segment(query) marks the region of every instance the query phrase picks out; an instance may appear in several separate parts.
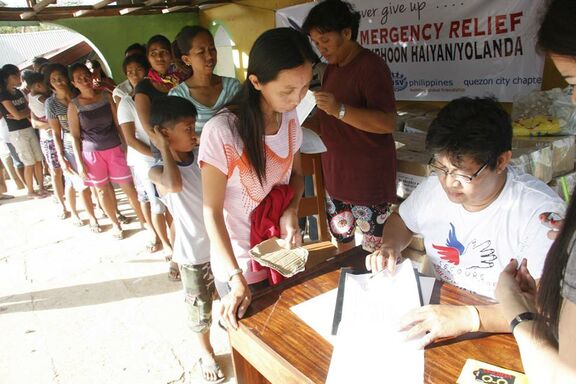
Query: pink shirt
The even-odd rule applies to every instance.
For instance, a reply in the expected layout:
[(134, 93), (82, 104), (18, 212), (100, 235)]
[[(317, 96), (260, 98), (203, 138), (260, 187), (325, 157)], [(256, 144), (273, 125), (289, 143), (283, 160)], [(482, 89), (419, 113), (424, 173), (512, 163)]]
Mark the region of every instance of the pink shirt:
[[(224, 205), (224, 217), (226, 226), (239, 267), (243, 269), (245, 278), (249, 284), (255, 283), (267, 279), (266, 271), (253, 272), (249, 266), (250, 232), (250, 214), (261, 202), (275, 185), (289, 184), (294, 155), (300, 148), (302, 141), (302, 132), (295, 110), (283, 114), (281, 127), (275, 135), (265, 135), (266, 167), (266, 177), (263, 185), (261, 185), (256, 174), (251, 167), (243, 150), (243, 142), (236, 136), (235, 128), (231, 126), (235, 117), (228, 112), (218, 114), (206, 123), (203, 129), (198, 160), (200, 167), (207, 163), (217, 168), (228, 177)], [(219, 281), (226, 281), (228, 271), (222, 265), (221, 258), (213, 250), (211, 262), (214, 275)]]

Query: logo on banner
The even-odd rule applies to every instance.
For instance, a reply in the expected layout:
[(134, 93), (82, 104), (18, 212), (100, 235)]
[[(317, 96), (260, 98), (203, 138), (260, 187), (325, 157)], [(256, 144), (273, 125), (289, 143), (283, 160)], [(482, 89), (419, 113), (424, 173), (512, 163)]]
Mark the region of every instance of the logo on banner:
[(391, 75), (393, 83), (394, 91), (397, 92), (401, 91), (407, 88), (408, 84), (408, 83), (407, 79), (405, 75), (399, 72), (392, 72)]

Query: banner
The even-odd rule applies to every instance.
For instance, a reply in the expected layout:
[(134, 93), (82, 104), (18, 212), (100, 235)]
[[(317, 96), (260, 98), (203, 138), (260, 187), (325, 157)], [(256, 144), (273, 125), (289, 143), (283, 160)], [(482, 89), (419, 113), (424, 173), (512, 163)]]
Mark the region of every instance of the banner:
[[(464, 96), (483, 96), (492, 95), (504, 102), (512, 102), (516, 96), (541, 88), (544, 58), (536, 52), (535, 45), (542, 0), (410, 0), (353, 0), (356, 10), (361, 13), (360, 31), (357, 39), (360, 44), (378, 54), (388, 63), (393, 77), (396, 100), (445, 101)], [(279, 10), (277, 14), (277, 26), (288, 26), (301, 25), (309, 10), (316, 3), (309, 3)]]

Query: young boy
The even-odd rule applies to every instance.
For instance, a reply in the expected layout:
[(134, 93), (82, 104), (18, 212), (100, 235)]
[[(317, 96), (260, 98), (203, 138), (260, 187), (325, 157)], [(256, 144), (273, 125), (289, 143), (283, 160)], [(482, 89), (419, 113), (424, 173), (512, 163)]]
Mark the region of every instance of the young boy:
[(196, 109), (190, 101), (176, 96), (168, 96), (156, 99), (151, 106), (150, 123), (155, 129), (150, 136), (152, 142), (160, 151), (162, 158), (162, 165), (153, 167), (149, 173), (150, 180), (155, 184), (162, 200), (172, 215), (175, 238), (173, 242), (173, 260), (180, 265), (181, 278), (185, 292), (185, 300), (188, 306), (189, 323), (195, 337), (199, 356), (198, 360), (204, 381), (210, 383), (220, 383), (226, 378), (215, 360), (209, 337), (211, 321), (212, 298), (214, 293), (214, 278), (210, 267), (209, 240), (204, 224), (203, 215), (201, 173), (196, 161), (198, 141), (195, 132)]

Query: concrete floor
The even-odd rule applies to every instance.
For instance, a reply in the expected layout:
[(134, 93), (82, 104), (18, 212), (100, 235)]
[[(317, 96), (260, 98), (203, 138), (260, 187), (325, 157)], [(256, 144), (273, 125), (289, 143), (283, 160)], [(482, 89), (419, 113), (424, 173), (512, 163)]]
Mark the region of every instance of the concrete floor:
[[(115, 383), (201, 383), (194, 361), (180, 282), (170, 282), (167, 277), (167, 264), (159, 253), (150, 254), (145, 251), (146, 232), (138, 230), (138, 222), (126, 225), (128, 237), (120, 241), (113, 239), (109, 230), (111, 226), (107, 219), (102, 219), (104, 233), (92, 234), (87, 227), (74, 227), (70, 219), (62, 220), (56, 218), (57, 206), (51, 198), (29, 201), (9, 183), (9, 192), (18, 198), (0, 202), (0, 383), (60, 383), (64, 384)], [(212, 337), (218, 360), (231, 383), (235, 383), (226, 333), (213, 324)], [(128, 216), (134, 215), (122, 199), (120, 209)]]

